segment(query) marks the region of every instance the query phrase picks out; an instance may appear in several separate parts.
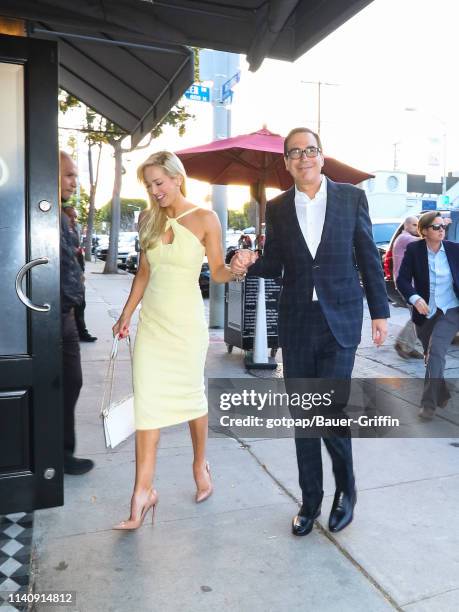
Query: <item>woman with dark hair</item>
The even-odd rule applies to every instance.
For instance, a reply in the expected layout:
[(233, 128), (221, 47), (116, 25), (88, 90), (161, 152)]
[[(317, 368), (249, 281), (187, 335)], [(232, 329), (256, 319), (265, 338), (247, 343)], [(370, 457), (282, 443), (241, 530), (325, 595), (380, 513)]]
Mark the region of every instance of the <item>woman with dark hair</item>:
[(459, 329), (459, 244), (444, 240), (446, 224), (437, 211), (430, 211), (420, 216), (418, 223), (418, 230), (422, 240), (410, 243), (407, 247), (396, 282), (398, 289), (407, 301), (413, 305), (412, 318), (416, 326), (417, 334), (423, 345), (426, 364), (424, 388), (419, 416), (424, 419), (429, 420), (433, 418), (436, 408), (446, 406), (450, 396), (444, 377), (445, 361), (447, 349)]

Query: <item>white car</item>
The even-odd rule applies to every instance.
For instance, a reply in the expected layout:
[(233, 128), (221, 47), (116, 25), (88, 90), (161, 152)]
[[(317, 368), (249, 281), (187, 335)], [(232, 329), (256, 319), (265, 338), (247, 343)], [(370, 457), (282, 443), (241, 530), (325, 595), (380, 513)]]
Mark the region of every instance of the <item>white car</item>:
[(241, 232), (240, 230), (233, 230), (231, 229), (227, 231), (226, 236), (226, 249), (230, 248), (231, 247), (237, 247)]
[[(126, 264), (126, 260), (128, 256), (131, 252), (135, 250), (135, 245), (136, 239), (138, 235), (137, 232), (122, 232), (119, 234), (118, 249), (118, 263), (119, 267), (124, 268)], [(96, 254), (97, 258), (105, 261), (107, 257), (108, 247), (108, 241), (105, 247), (97, 247)]]

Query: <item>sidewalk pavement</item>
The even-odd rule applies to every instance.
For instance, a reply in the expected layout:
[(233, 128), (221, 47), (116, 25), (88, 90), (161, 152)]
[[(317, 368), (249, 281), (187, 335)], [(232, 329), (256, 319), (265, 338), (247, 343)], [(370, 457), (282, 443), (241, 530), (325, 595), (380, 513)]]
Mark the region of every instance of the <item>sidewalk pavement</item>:
[[(354, 522), (340, 534), (330, 535), (326, 527), (334, 491), (331, 467), (327, 453), (323, 452), (325, 496), (322, 515), (310, 536), (298, 539), (290, 534), (291, 517), (296, 513), (299, 491), (293, 440), (210, 438), (208, 452), (215, 489), (214, 495), (202, 505), (195, 505), (191, 445), (186, 424), (162, 431), (155, 485), (160, 497), (155, 525), (148, 522), (135, 533), (112, 532), (111, 525), (128, 516), (134, 473), (134, 445), (131, 439), (114, 451), (105, 451), (99, 412), (111, 339), (111, 329), (128, 295), (133, 277), (125, 274), (103, 276), (101, 263), (87, 265), (86, 319), (89, 331), (100, 339), (94, 344), (82, 344), (84, 384), (77, 412), (77, 455), (94, 459), (96, 468), (84, 476), (65, 476), (65, 506), (35, 512), (34, 545), (34, 591), (76, 591), (76, 610), (87, 612), (214, 611), (223, 608), (240, 612), (303, 610), (318, 612), (374, 612), (403, 609), (409, 612), (447, 612), (459, 609), (459, 450), (456, 439), (358, 439), (353, 441), (358, 495)], [(386, 348), (372, 348), (367, 318), (364, 325), (364, 338), (356, 360), (355, 376), (423, 376), (423, 363), (401, 360), (391, 346), (407, 315), (406, 310), (394, 309)], [(237, 349), (228, 355), (221, 330), (212, 330), (206, 375), (216, 377), (251, 377), (244, 369), (242, 352)], [(448, 374), (453, 377), (459, 372), (459, 350), (453, 349), (447, 361)], [(120, 356), (120, 381), (128, 380), (129, 364), (127, 354)], [(457, 407), (450, 417), (459, 424)]]

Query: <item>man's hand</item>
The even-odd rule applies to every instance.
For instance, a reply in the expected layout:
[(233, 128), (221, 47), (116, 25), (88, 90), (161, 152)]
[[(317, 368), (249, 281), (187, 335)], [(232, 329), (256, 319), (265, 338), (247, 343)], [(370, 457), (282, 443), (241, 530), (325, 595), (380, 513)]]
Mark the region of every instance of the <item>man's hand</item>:
[(421, 298), (420, 298), (415, 302), (414, 306), (420, 315), (427, 315), (429, 312), (429, 307), (425, 300)]
[(387, 336), (388, 331), (387, 320), (385, 319), (373, 319), (372, 322), (372, 339), (374, 343), (377, 347), (381, 346), (384, 342)]
[(253, 264), (258, 258), (258, 254), (255, 252), (248, 249), (237, 250), (232, 258), (230, 264), (230, 268), (232, 273), (237, 275), (241, 275), (246, 273), (249, 266)]

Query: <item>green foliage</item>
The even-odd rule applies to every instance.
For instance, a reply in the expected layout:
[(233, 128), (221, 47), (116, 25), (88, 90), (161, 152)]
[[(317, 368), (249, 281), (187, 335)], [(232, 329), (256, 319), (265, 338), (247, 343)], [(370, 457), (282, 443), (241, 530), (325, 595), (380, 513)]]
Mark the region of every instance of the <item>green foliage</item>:
[[(127, 231), (134, 229), (135, 219), (134, 211), (138, 210), (144, 210), (147, 206), (146, 200), (133, 198), (121, 198), (121, 216), (120, 229)], [(98, 211), (100, 221), (110, 223), (111, 219), (111, 200)]]
[(72, 206), (77, 210), (78, 214), (78, 222), (82, 227), (86, 225), (87, 221), (89, 205), (89, 196), (83, 187), (80, 184), (80, 189), (79, 200), (77, 192), (70, 198), (65, 203), (64, 207)]
[(73, 134), (68, 137), (67, 142), (67, 146), (71, 148), (71, 157), (75, 160), (76, 160), (77, 154), (77, 140), (76, 138)]
[(252, 200), (246, 203), (245, 203), (243, 207), (244, 213), (247, 219), (247, 225), (244, 227), (256, 226), (257, 218), (257, 209), (258, 205), (255, 200)]
[[(88, 218), (89, 204), (89, 196), (84, 187), (80, 185), (80, 189), (79, 200), (76, 192), (65, 204), (65, 206), (72, 206), (78, 211), (78, 222), (83, 229), (86, 227)], [(96, 209), (95, 211), (94, 230), (98, 234), (101, 230), (101, 222), (105, 220), (101, 217), (101, 211)]]
[(228, 228), (237, 230), (241, 230), (248, 226), (246, 217), (244, 212), (235, 210), (228, 210)]
[(106, 144), (110, 144), (110, 138), (114, 136), (123, 137), (127, 135), (124, 131), (115, 124), (98, 113), (93, 109), (85, 105), (76, 97), (62, 89), (60, 89), (58, 97), (59, 111), (64, 114), (73, 108), (83, 108), (85, 112), (85, 116), (82, 128), (79, 130), (86, 134), (85, 139), (88, 144), (92, 145), (101, 143)]
[(255, 221), (254, 214), (256, 214), (255, 205), (253, 202), (248, 202), (243, 205), (243, 210), (228, 210), (228, 227), (232, 229), (241, 230), (247, 227), (255, 225)]
[(79, 107), (81, 103), (76, 97), (61, 89), (58, 96), (58, 101), (59, 111), (65, 114), (70, 108)]
[(176, 104), (159, 124), (152, 130), (151, 135), (155, 138), (162, 134), (165, 125), (169, 125), (177, 128), (179, 136), (183, 136), (186, 130), (186, 122), (195, 117), (186, 111), (185, 107), (179, 104)]
[[(69, 109), (82, 106), (85, 110), (85, 120), (81, 131), (86, 134), (86, 141), (91, 144), (101, 143), (114, 145), (112, 143), (127, 136), (127, 133), (114, 123), (99, 114), (93, 109), (85, 105), (72, 95), (61, 89), (59, 95), (59, 110), (65, 114)], [(185, 111), (184, 105), (176, 104), (169, 112), (152, 130), (151, 135), (154, 139), (162, 134), (165, 125), (176, 127), (181, 137), (185, 132), (186, 126), (186, 122), (195, 116)]]

